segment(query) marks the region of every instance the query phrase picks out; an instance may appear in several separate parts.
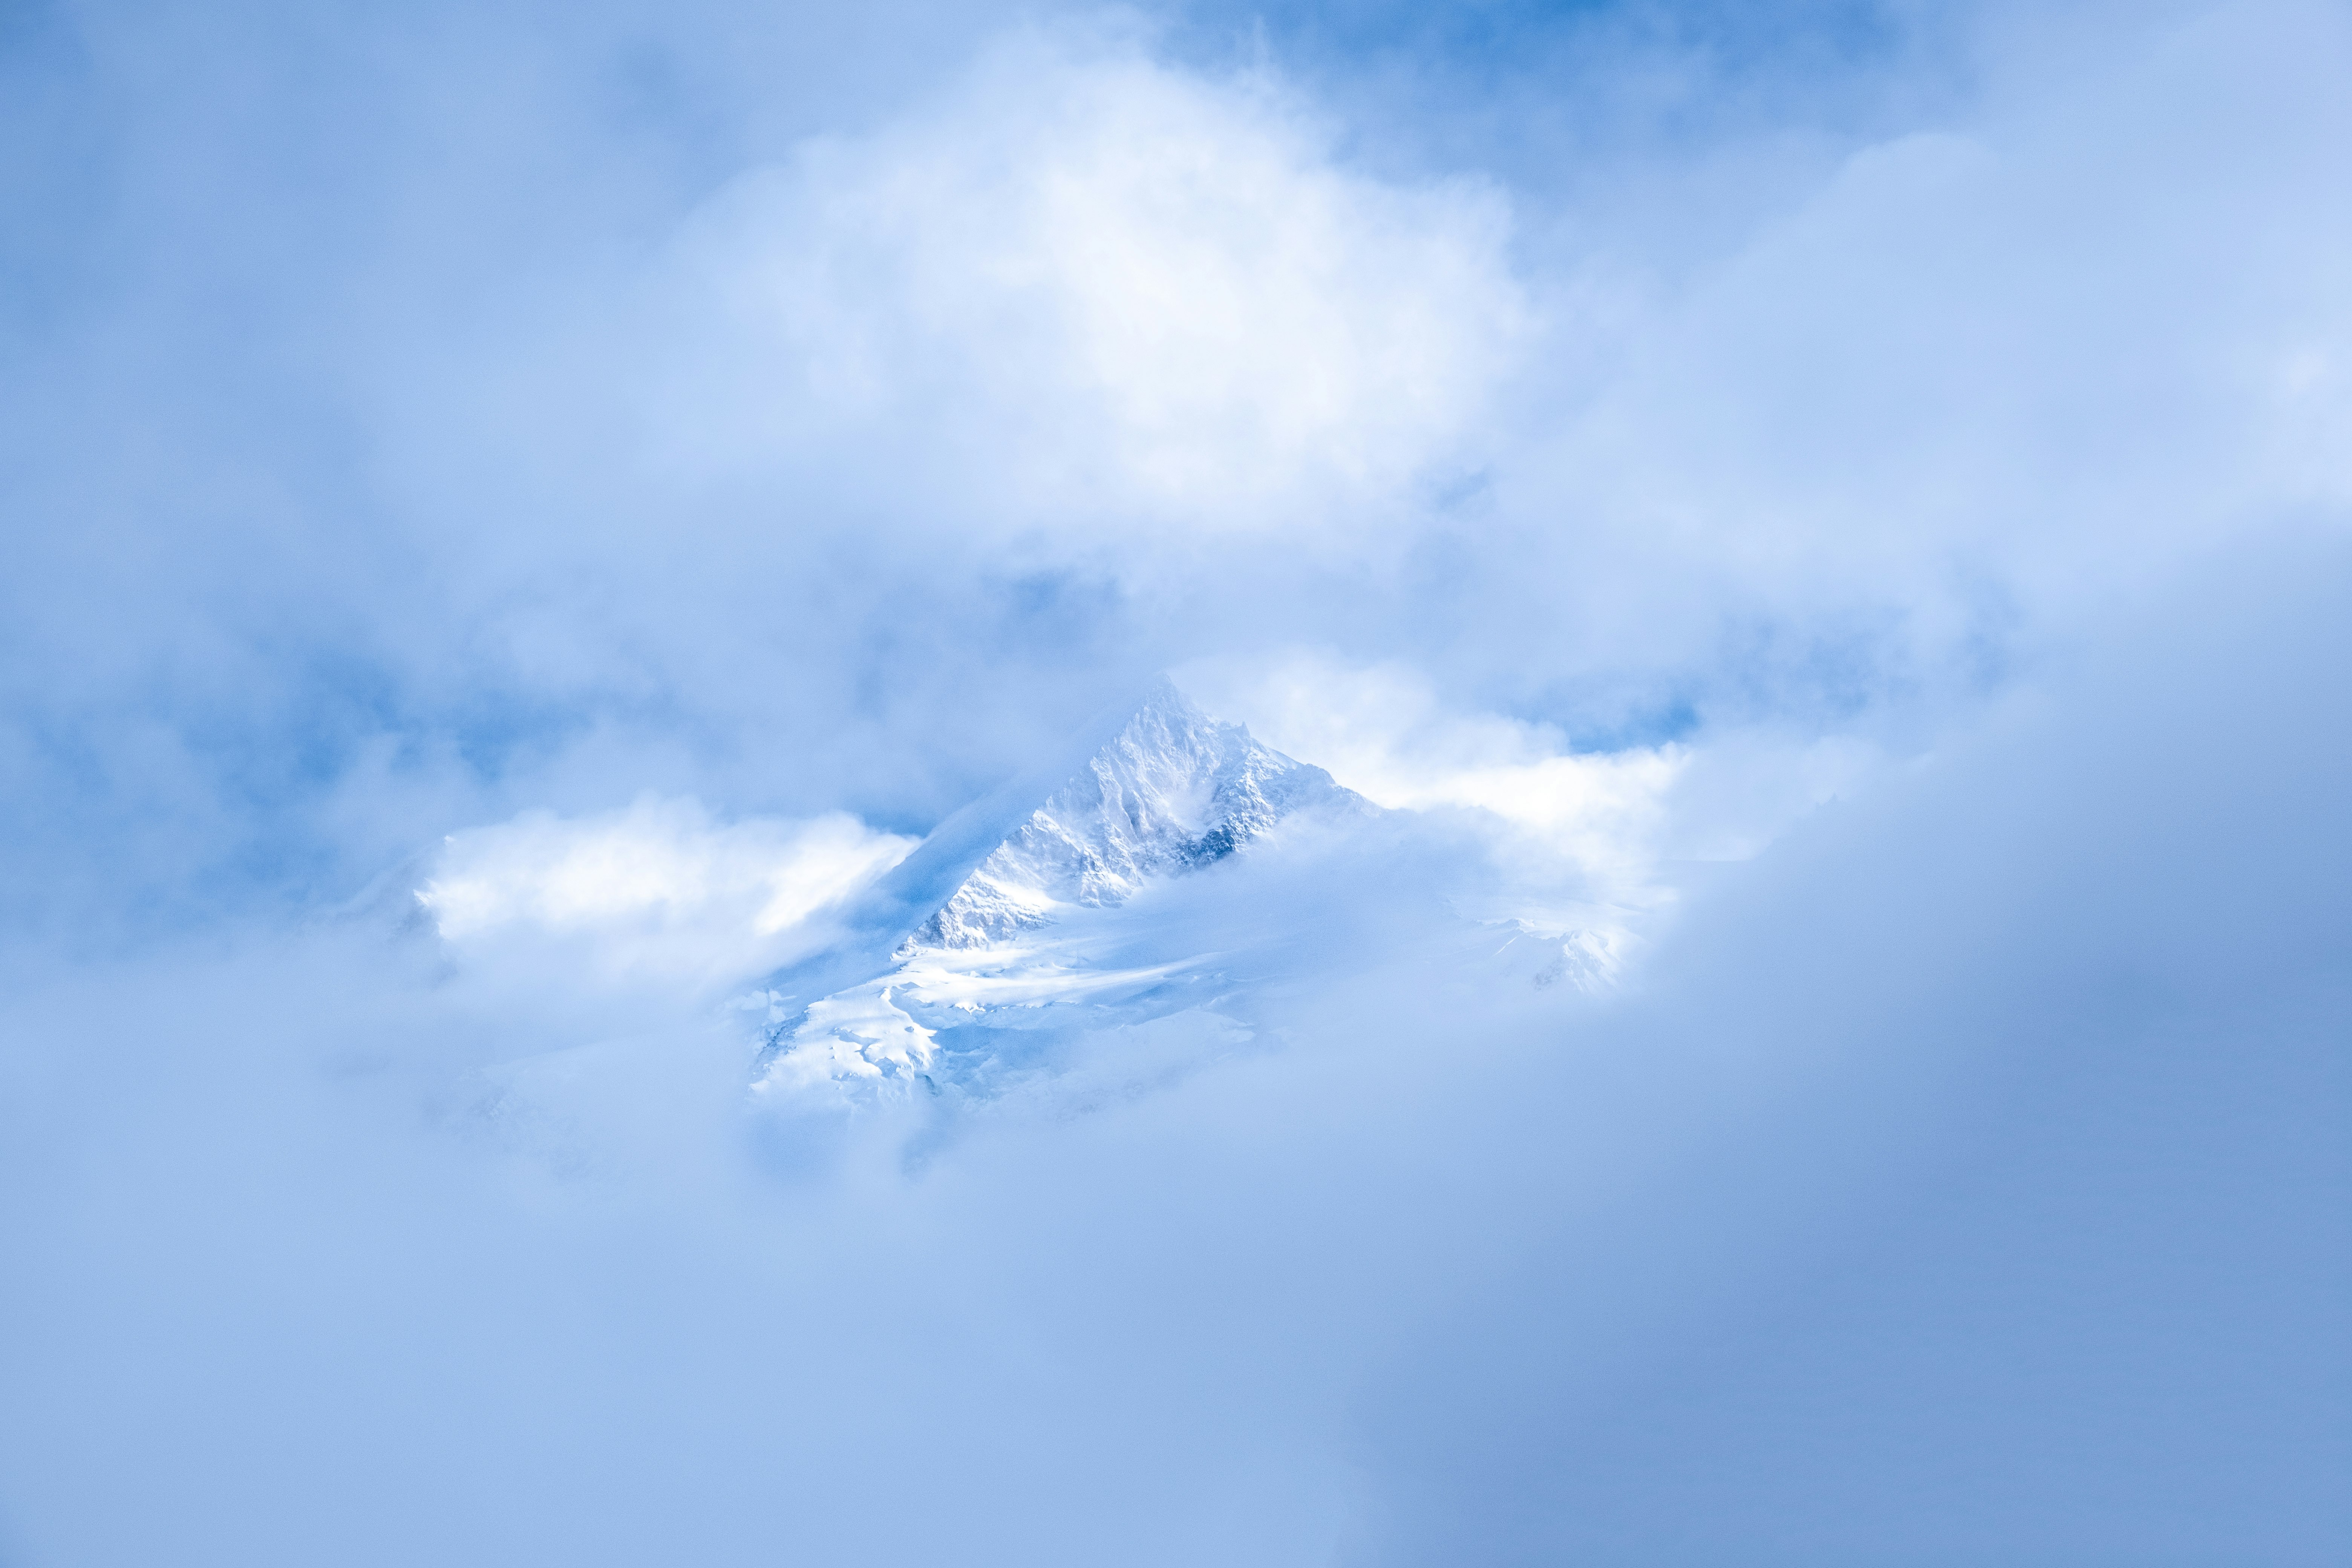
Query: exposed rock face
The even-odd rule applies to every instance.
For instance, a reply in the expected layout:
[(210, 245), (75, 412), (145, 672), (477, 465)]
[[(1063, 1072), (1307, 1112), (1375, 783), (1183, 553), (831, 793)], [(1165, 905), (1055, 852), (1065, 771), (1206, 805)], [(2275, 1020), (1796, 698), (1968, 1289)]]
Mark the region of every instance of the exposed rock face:
[(1255, 742), (1243, 726), (1212, 719), (1164, 682), (1119, 733), (1015, 829), (908, 940), (908, 949), (976, 949), (1052, 921), (1058, 907), (1120, 904), (1151, 878), (1191, 869), (1223, 858), (1293, 813), (1316, 807), (1367, 814), (1376, 809), (1319, 768), (1298, 763)]

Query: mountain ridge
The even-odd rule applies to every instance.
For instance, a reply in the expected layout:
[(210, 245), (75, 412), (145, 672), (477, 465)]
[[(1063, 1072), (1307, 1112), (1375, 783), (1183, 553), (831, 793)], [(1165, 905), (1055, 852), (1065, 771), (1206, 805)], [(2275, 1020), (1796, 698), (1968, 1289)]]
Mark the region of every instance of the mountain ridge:
[(1369, 816), (1379, 809), (1318, 768), (1265, 747), (1242, 725), (1209, 717), (1164, 678), (1148, 694), (1121, 730), (992, 849), (899, 949), (981, 947), (1053, 922), (1057, 906), (1107, 907), (1122, 903), (1151, 878), (1192, 870), (1224, 858), (1296, 812), (1318, 809)]
[(986, 1042), (962, 1053), (987, 1067), (1082, 1008), (1091, 1016), (1146, 1019), (1200, 1005), (1213, 977), (1204, 953), (1139, 965), (1104, 959), (1102, 921), (1150, 886), (1213, 867), (1297, 816), (1370, 820), (1381, 809), (1313, 766), (1264, 746), (1243, 725), (1210, 717), (1162, 677), (1103, 741), (1104, 721), (1088, 727), (1093, 747), (1076, 764), (1030, 772), (950, 817), (866, 900), (857, 922), (863, 939), (770, 979), (769, 1024), (755, 1072), (761, 1083), (929, 1077), (942, 1033)]

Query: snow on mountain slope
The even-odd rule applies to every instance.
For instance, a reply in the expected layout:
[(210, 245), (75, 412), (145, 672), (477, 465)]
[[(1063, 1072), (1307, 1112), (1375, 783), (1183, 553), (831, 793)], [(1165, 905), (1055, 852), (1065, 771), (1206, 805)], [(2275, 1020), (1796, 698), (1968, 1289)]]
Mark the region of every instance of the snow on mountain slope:
[(1377, 809), (1320, 770), (1260, 745), (1243, 726), (1211, 719), (1163, 680), (1118, 734), (1003, 841), (909, 940), (909, 948), (976, 949), (1048, 924), (1071, 906), (1102, 907), (1121, 904), (1151, 878), (1199, 868), (1225, 856), (1300, 810), (1369, 815)]
[(1468, 921), (1399, 877), (1412, 814), (1387, 814), (1316, 768), (1263, 746), (1241, 725), (1211, 718), (1164, 680), (1090, 753), (1049, 779), (1034, 775), (945, 823), (870, 901), (857, 942), (774, 977), (745, 1004), (766, 1014), (757, 1084), (767, 1094), (862, 1084), (985, 1099), (1055, 1076), (1108, 1040), (1120, 1052), (1229, 1049), (1252, 1038), (1255, 1002), (1310, 969), (1376, 963), (1382, 944), (1403, 941), (1424, 956), (1485, 981), (1591, 990), (1616, 966), (1616, 933), (1546, 935), (1516, 924)]

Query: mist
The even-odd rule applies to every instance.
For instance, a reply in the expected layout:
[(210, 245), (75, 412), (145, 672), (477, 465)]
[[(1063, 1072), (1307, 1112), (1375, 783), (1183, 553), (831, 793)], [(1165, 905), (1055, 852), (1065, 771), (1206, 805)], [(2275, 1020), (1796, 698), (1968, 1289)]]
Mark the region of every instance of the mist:
[[(665, 9), (28, 7), (0, 25), (1, 225), (0, 954), (0, 1563), (1775, 1563), (2336, 1562), (2352, 1541), (2347, 631), (2346, 17), (2330, 5), (1600, 7), (1402, 13), (902, 5), (845, 18), (714, 4)], [(1043, 765), (1159, 675), (1384, 809), (1348, 833), (1279, 835), (1139, 903), (1170, 953), (1233, 948), (1246, 1002), (1072, 1036), (1003, 1093), (778, 1100), (752, 1090), (768, 977), (843, 948), (867, 889), (959, 809)], [(1503, 925), (1612, 932), (1589, 984), (1533, 980), (1494, 954)]]

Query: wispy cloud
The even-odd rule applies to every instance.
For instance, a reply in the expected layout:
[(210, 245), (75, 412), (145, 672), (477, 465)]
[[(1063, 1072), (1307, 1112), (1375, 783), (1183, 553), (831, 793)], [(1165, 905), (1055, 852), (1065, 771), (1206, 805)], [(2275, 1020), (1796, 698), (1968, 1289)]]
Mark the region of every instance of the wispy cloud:
[[(2352, 347), (2352, 34), (2339, 7), (2286, 0), (2126, 6), (1481, 8), (1472, 20), (888, 4), (856, 9), (671, 6), (56, 9), (0, 25), (0, 920), (1, 1558), (30, 1563), (1212, 1563), (2340, 1561), (2344, 1555), (2345, 687)], [(1160, 672), (1399, 813), (1349, 846), (1304, 835), (1172, 889), (1160, 910), (1218, 1004), (1072, 1036), (1050, 1090), (815, 1110), (753, 1104), (741, 988), (837, 941), (845, 909), (923, 835)], [(1653, 912), (1678, 895), (1624, 987), (1535, 985), (1474, 917)], [(417, 930), (351, 895), (390, 866)]]
[(829, 940), (820, 919), (905, 857), (915, 840), (874, 831), (843, 813), (801, 822), (756, 819), (720, 826), (696, 801), (642, 800), (625, 810), (566, 821), (537, 811), (499, 826), (470, 829), (450, 837), (415, 898), (428, 910), (440, 936), (462, 951), (495, 951), (540, 944), (578, 949), (593, 981), (637, 975), (723, 984), (803, 955)]

